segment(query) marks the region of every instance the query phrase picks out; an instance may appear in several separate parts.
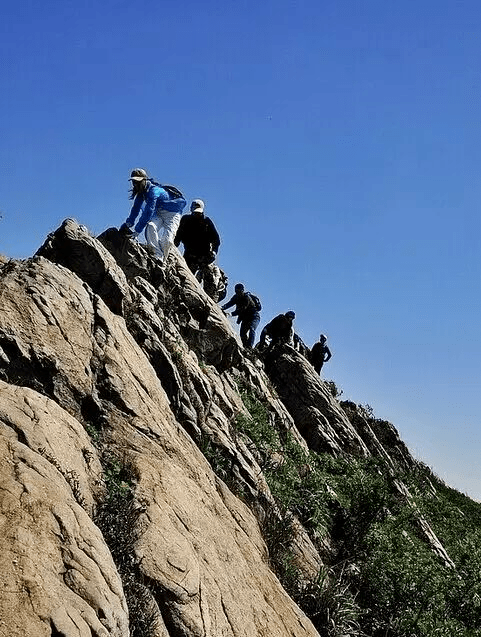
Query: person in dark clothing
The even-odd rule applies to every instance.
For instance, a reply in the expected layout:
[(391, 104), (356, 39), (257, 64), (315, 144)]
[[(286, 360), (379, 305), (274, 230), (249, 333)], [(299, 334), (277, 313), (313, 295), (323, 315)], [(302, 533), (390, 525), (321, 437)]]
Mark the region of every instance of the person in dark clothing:
[(271, 346), (280, 343), (291, 343), (293, 332), (293, 322), (295, 318), (295, 314), (293, 311), (289, 311), (284, 314), (279, 314), (266, 325), (261, 332), (259, 345), (262, 347), (266, 345), (266, 338), (269, 337)]
[(330, 360), (332, 356), (331, 352), (329, 348), (326, 343), (327, 339), (325, 335), (321, 333), (319, 341), (315, 343), (311, 349), (310, 357), (310, 361), (316, 372), (320, 374), (324, 363)]
[(294, 348), (297, 351), (307, 359), (309, 360), (309, 357), (310, 351), (300, 336), (294, 332), (293, 336), (293, 340)]
[(195, 274), (201, 269), (214, 262), (220, 245), (220, 240), (219, 235), (213, 223), (210, 218), (204, 215), (204, 209), (205, 205), (203, 201), (199, 199), (192, 200), (190, 208), (191, 213), (181, 217), (179, 226), (174, 239), (174, 245), (178, 247), (181, 242), (184, 246), (184, 258), (190, 270)]
[(237, 323), (240, 323), (240, 336), (243, 346), (247, 348), (252, 348), (255, 340), (255, 332), (260, 320), (260, 303), (257, 297), (246, 291), (243, 284), (239, 283), (235, 285), (235, 295), (220, 308), (224, 311), (235, 305), (236, 309), (232, 312), (232, 316), (237, 316)]

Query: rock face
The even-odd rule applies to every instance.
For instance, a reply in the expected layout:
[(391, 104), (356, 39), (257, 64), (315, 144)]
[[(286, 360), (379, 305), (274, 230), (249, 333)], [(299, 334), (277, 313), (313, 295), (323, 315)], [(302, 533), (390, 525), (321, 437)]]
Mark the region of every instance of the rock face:
[[(247, 386), (267, 404), (272, 427), (291, 433), (301, 446), (336, 454), (381, 455), (389, 462), (413, 462), (393, 431), (374, 432), (368, 423), (349, 418), (307, 362), (288, 346), (262, 363), (244, 356), (240, 342), (220, 309), (203, 291), (178, 253), (172, 254), (166, 271), (160, 268), (143, 247), (111, 229), (96, 239), (74, 221), (67, 219), (30, 260), (0, 263), (0, 565), (0, 636), (124, 637), (130, 634), (184, 637), (306, 637), (320, 634), (282, 587), (271, 569), (261, 527), (268, 507), (276, 508), (254, 451), (232, 429), (237, 414), (247, 414), (238, 387)], [(300, 525), (293, 549), (300, 570), (311, 577), (323, 562)], [(203, 451), (214, 448), (229, 460), (228, 472), (244, 496), (241, 500), (213, 471)], [(147, 615), (151, 613), (149, 627), (143, 633), (132, 613)]]

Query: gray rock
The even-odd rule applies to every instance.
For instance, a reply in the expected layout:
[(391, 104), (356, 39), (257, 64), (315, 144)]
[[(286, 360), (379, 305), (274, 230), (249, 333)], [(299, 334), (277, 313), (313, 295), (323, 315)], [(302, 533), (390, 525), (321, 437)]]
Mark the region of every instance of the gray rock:
[[(249, 417), (239, 392), (243, 385), (266, 406), (270, 424), (285, 436), (288, 432), (302, 448), (349, 456), (383, 458), (387, 470), (413, 461), (393, 428), (367, 419), (355, 409), (342, 408), (307, 361), (288, 345), (271, 352), (264, 361), (246, 356), (237, 336), (217, 304), (205, 293), (176, 250), (162, 269), (145, 247), (112, 228), (96, 239), (71, 219), (48, 237), (33, 259), (0, 262), (0, 569), (3, 590), (0, 595), (0, 633), (13, 637), (25, 635), (79, 637), (86, 635), (126, 637), (139, 611), (155, 636), (309, 637), (319, 633), (285, 591), (269, 566), (269, 555), (260, 530), (267, 516), (281, 516), (259, 464), (259, 455), (246, 436), (235, 433), (238, 414)], [(291, 551), (302, 578), (314, 578), (322, 564), (321, 556), (300, 523), (294, 519)], [(418, 522), (433, 549), (448, 563), (449, 557), (421, 515)], [(223, 468), (225, 481), (215, 474), (205, 456)], [(399, 492), (409, 500), (409, 491), (399, 482)], [(270, 461), (282, 464), (282, 452)]]

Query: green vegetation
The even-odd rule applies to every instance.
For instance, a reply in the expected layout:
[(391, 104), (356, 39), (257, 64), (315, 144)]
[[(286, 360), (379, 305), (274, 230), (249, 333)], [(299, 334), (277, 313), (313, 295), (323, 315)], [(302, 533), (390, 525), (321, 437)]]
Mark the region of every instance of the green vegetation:
[(233, 472), (233, 459), (226, 454), (225, 450), (213, 444), (212, 440), (207, 435), (202, 435), (200, 443), (200, 448), (205, 457), (216, 475), (234, 492), (239, 496), (243, 495), (242, 490), (235, 480)]
[[(278, 432), (271, 424), (267, 409), (251, 392), (243, 390), (242, 397), (250, 416), (238, 415), (235, 424), (237, 435), (242, 435), (257, 457), (278, 507), (267, 514), (263, 529), (272, 565), (286, 589), (311, 619), (320, 633), (329, 637), (351, 636), (390, 637), (473, 637), (481, 634), (481, 505), (449, 488), (422, 463), (417, 463), (410, 473), (389, 470), (380, 458), (360, 459), (305, 452), (290, 435)], [(313, 581), (306, 582), (295, 567), (292, 552), (292, 542), (295, 533), (294, 516), (301, 521), (327, 565)], [(423, 515), (456, 565), (451, 569), (435, 554), (421, 531), (419, 519)], [(370, 409), (363, 407), (362, 415), (378, 427), (383, 421), (376, 420)], [(411, 502), (396, 487), (401, 480), (408, 488), (412, 496)], [(332, 548), (327, 556), (322, 540), (328, 537)], [(224, 476), (230, 469), (224, 464), (222, 470)]]
[(102, 436), (100, 431), (90, 424), (84, 424), (84, 427), (86, 431), (90, 437), (92, 441), (92, 442), (95, 446), (99, 446), (101, 441)]
[(121, 578), (129, 611), (130, 635), (134, 637), (149, 637), (154, 636), (159, 614), (158, 607), (149, 586), (139, 569), (134, 549), (139, 534), (139, 508), (134, 499), (133, 486), (135, 479), (131, 468), (111, 453), (107, 453), (102, 456), (106, 494), (103, 502), (99, 504), (94, 520), (102, 533)]

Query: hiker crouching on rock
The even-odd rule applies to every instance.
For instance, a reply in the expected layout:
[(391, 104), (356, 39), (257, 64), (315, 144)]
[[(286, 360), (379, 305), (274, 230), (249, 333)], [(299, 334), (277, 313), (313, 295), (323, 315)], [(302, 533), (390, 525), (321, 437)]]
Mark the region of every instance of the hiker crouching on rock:
[(295, 318), (295, 312), (289, 311), (284, 314), (279, 314), (266, 325), (261, 332), (259, 346), (264, 349), (266, 342), (266, 338), (270, 337), (270, 346), (282, 343), (290, 344), (292, 342), (293, 332), (293, 322)]
[(240, 323), (240, 336), (243, 346), (250, 349), (253, 347), (255, 339), (255, 332), (260, 320), (260, 316), (259, 312), (261, 308), (261, 304), (258, 297), (246, 291), (243, 284), (239, 283), (235, 285), (235, 294), (228, 302), (220, 307), (224, 311), (235, 305), (236, 309), (232, 312), (232, 316), (237, 316), (237, 323)]
[(130, 198), (134, 200), (129, 216), (121, 229), (132, 229), (139, 213), (142, 209), (140, 217), (134, 228), (131, 236), (135, 237), (145, 229), (145, 237), (148, 245), (152, 247), (156, 259), (166, 264), (171, 247), (181, 219), (181, 214), (186, 204), (185, 200), (180, 192), (173, 186), (162, 186), (149, 177), (144, 169), (137, 168), (132, 171), (129, 179), (132, 184), (132, 188)]
[(331, 352), (329, 348), (326, 343), (327, 339), (325, 335), (321, 333), (319, 341), (315, 343), (311, 349), (309, 359), (316, 372), (320, 375), (322, 367), (325, 362), (329, 361), (332, 356)]

